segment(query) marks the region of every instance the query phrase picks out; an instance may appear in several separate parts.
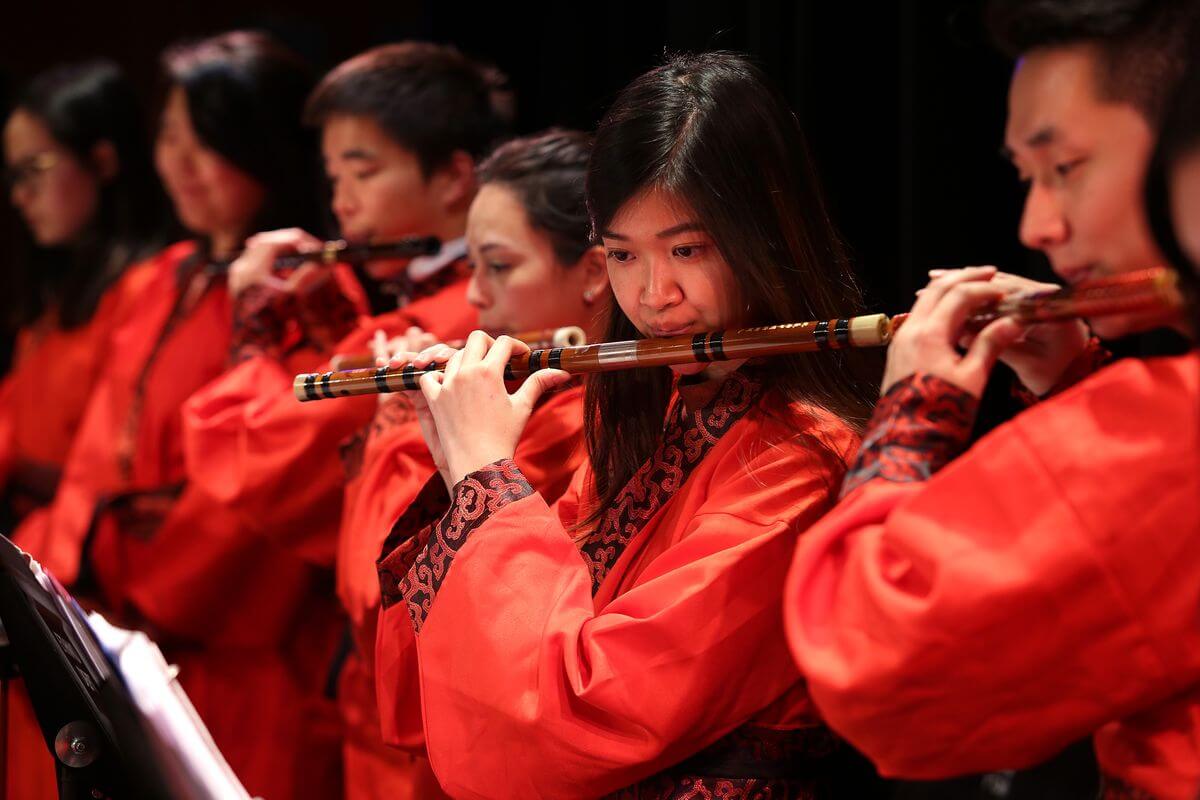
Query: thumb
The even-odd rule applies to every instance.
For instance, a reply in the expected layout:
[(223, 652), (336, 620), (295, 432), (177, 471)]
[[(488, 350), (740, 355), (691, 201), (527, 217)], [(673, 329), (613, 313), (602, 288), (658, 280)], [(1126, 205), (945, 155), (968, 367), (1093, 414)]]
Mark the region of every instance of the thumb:
[(973, 371), (980, 370), (985, 375), (990, 372), (1000, 354), (1021, 337), (1024, 327), (1014, 319), (1005, 317), (991, 322), (977, 335), (961, 361), (962, 365)]
[(568, 382), (572, 374), (562, 370), (545, 369), (537, 371), (528, 376), (513, 396), (531, 409), (545, 393)]

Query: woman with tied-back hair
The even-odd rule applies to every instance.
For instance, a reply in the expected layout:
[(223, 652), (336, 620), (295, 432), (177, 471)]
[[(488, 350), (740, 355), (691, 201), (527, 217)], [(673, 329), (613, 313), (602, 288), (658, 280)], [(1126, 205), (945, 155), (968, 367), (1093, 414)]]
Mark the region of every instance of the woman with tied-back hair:
[[(611, 300), (603, 251), (592, 242), (583, 186), (592, 137), (577, 131), (554, 130), (505, 142), (478, 167), (479, 191), (470, 207), (466, 230), (471, 272), (466, 298), (479, 313), (479, 326), (497, 333), (579, 326), (592, 341), (601, 338)], [(441, 797), (425, 757), (419, 698), (415, 692), (387, 718), (387, 728), (381, 731), (374, 681), (375, 632), (381, 597), (374, 563), (394, 521), (414, 504), (446, 504), (446, 490), (424, 439), (409, 395), (392, 395), (379, 408), (374, 421), (354, 443), (360, 465), (348, 476), (338, 548), (338, 591), (352, 623), (355, 645), (340, 676), (339, 698), (347, 725), (346, 759), (347, 797), (381, 800), (407, 796), (426, 798)], [(513, 457), (543, 496), (553, 500), (563, 493), (583, 458), (583, 388), (577, 381), (547, 396), (536, 406)], [(385, 665), (385, 675), (412, 674), (409, 663)], [(404, 752), (385, 746), (384, 738), (403, 746)]]
[[(112, 331), (135, 307), (136, 297), (153, 270), (129, 267), (163, 246), (168, 227), (167, 206), (153, 171), (140, 103), (121, 69), (111, 62), (98, 60), (58, 66), (37, 76), (23, 89), (3, 129), (7, 192), (30, 234), (11, 262), (19, 290), (8, 297), (10, 324), (18, 328), (14, 366), (0, 388), (0, 486), (4, 490), (0, 529), (7, 533), (21, 518), (52, 501), (67, 454), (103, 364)], [(56, 781), (43, 740), (24, 693), (15, 694), (7, 759), (23, 768), (8, 770), (9, 796), (36, 799), (57, 797)]]
[(180, 671), (180, 680), (223, 753), (251, 793), (271, 798), (334, 796), (338, 789), (336, 719), (320, 691), (338, 631), (334, 598), (317, 593), (320, 572), (257, 537), (240, 536), (237, 518), (186, 479), (179, 409), (189, 395), (227, 369), (233, 320), (223, 266), (251, 233), (270, 227), (315, 224), (320, 208), (313, 137), (301, 126), (301, 111), (313, 78), (301, 60), (264, 33), (233, 32), (168, 48), (163, 57), (166, 89), (155, 146), (155, 164), (180, 221), (192, 236), (149, 259), (151, 273), (133, 315), (115, 331), (52, 505), (25, 519), (14, 541), (107, 614), (152, 633)]
[[(722, 362), (594, 375), (586, 383), (585, 433), (589, 457), (562, 498), (551, 506), (512, 457), (532, 407), (568, 376), (554, 371), (537, 372), (510, 395), (503, 385), (503, 365), (522, 345), (476, 331), (454, 355), (433, 351), (420, 360), (446, 361), (446, 373), (422, 378), (427, 436), (451, 505), (414, 507), (397, 523), (378, 564), (384, 603), (377, 640), (377, 686), (385, 729), (403, 719), (419, 683), (429, 757), (442, 786), (455, 797), (808, 797), (866, 796), (840, 742), (816, 718), (781, 634), (781, 594), (788, 558), (798, 537), (831, 504), (866, 408), (834, 354), (783, 357), (766, 363)], [(586, 187), (595, 235), (605, 249), (615, 299), (606, 338), (661, 336), (851, 315), (861, 306), (857, 290), (825, 210), (796, 118), (759, 70), (735, 54), (680, 56), (634, 81), (620, 94), (597, 131)]]

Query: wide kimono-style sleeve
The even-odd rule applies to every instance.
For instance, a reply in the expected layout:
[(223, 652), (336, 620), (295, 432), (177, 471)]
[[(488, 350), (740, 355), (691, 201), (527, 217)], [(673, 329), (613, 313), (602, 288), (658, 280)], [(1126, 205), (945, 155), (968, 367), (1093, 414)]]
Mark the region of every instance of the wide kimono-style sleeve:
[(1200, 580), (1200, 465), (1197, 453), (1197, 363), (1192, 359), (1120, 362), (997, 429), (931, 477), (909, 463), (925, 444), (910, 416), (871, 429), (844, 502), (809, 532), (797, 548), (785, 598), (788, 639), (814, 699), (830, 726), (867, 754), (885, 775), (932, 778), (1030, 765), (1106, 724), (1179, 693), (1200, 679)]
[[(381, 639), (382, 650), (376, 654), (375, 631), (380, 601), (380, 583), (374, 566), (382, 544), (389, 553), (392, 548), (383, 542), (386, 533), (391, 529), (393, 539), (402, 539), (406, 533), (437, 520), (450, 500), (421, 440), (428, 469), (416, 472), (423, 480), (415, 484), (412, 472), (396, 470), (396, 462), (368, 459), (377, 487), (386, 480), (394, 491), (390, 494), (363, 491), (355, 505), (374, 507), (376, 534), (365, 536), (360, 524), (370, 517), (361, 514), (355, 529), (342, 532), (343, 545), (358, 539), (374, 547), (369, 562), (362, 546), (342, 555), (354, 562), (340, 564), (342, 600), (355, 624), (362, 625), (371, 640), (359, 642), (364, 657), (386, 673), (378, 682), (386, 688), (386, 704), (393, 712), (383, 716), (384, 740), (395, 746), (424, 752), (424, 744), (413, 632), (405, 618), (396, 617), (402, 624)], [(515, 459), (532, 486), (552, 501), (564, 496), (564, 507), (573, 503), (578, 488), (568, 489), (584, 458), (582, 442), (582, 387), (573, 386), (549, 395), (538, 405), (518, 443)]]
[(340, 522), (344, 475), (339, 446), (372, 419), (377, 402), (375, 397), (360, 397), (305, 403), (298, 402), (291, 391), (295, 373), (273, 358), (262, 356), (248, 359), (188, 399), (183, 411), (187, 476), (227, 509), (235, 513), (243, 530), (286, 540), (290, 549), (319, 565), (333, 566), (335, 539), (330, 534)]
[[(657, 534), (672, 540), (628, 589), (597, 611), (590, 573), (572, 536), (583, 474), (554, 509), (534, 491), (523, 472), (510, 460), (490, 465), (456, 484), (451, 510), (430, 529), (428, 542), (412, 562), (410, 540), (380, 561), (385, 609), (380, 619), (379, 647), (415, 628), (425, 732), (431, 762), (445, 789), (456, 797), (593, 797), (631, 784), (691, 755), (753, 717), (800, 680), (779, 632), (781, 586), (796, 536), (828, 506), (829, 468), (802, 448), (784, 444), (759, 449), (752, 459), (740, 448), (727, 449), (698, 509)], [(380, 710), (385, 720), (398, 711), (389, 701), (386, 664), (379, 665)], [(413, 564), (399, 583), (388, 575), (407, 561)]]

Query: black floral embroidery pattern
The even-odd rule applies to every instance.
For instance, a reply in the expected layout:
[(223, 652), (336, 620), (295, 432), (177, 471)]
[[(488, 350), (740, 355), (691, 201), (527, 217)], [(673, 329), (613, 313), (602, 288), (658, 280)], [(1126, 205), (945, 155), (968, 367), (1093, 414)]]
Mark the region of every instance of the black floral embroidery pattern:
[(411, 400), (404, 394), (399, 393), (392, 395), (384, 395), (371, 422), (361, 428), (340, 443), (339, 452), (347, 481), (353, 480), (360, 474), (366, 450), (370, 442), (389, 431), (416, 420), (416, 413)]
[(697, 411), (687, 413), (682, 402), (677, 402), (669, 414), (661, 442), (654, 454), (634, 475), (588, 537), (581, 542), (580, 551), (592, 577), (593, 595), (597, 592), (613, 566), (629, 544), (682, 486), (696, 466), (728, 430), (755, 404), (761, 393), (761, 382), (738, 371), (731, 374), (708, 405)]
[(327, 278), (301, 290), (295, 300), (295, 312), (302, 338), (317, 352), (330, 352), (338, 343), (355, 329), (359, 320), (358, 310), (353, 302), (342, 292), (338, 282), (330, 272)]
[(229, 363), (234, 366), (257, 356), (279, 357), (285, 345), (290, 320), (295, 316), (296, 308), (292, 295), (259, 284), (243, 290), (234, 303)]
[(1051, 397), (1073, 386), (1105, 366), (1112, 361), (1112, 353), (1106, 349), (1098, 338), (1092, 336), (1085, 349), (1068, 366), (1053, 387), (1043, 395), (1037, 395), (1018, 380), (1013, 384), (1013, 396), (1027, 406), (1032, 406)]
[(926, 480), (966, 448), (978, 405), (978, 399), (968, 392), (936, 376), (918, 373), (899, 381), (881, 398), (872, 417), (853, 465), (847, 473), (841, 492), (843, 498), (863, 484), (875, 478), (896, 482), (914, 482)]
[[(451, 508), (429, 530), (407, 540), (379, 562), (378, 567), (385, 607), (402, 599), (407, 602), (415, 633), (419, 633), (438, 590), (443, 582), (455, 556), (473, 531), (500, 509), (535, 492), (513, 459), (504, 459), (467, 475), (453, 488)], [(394, 582), (400, 568), (423, 538), (425, 541), (412, 564), (397, 584)]]
[(609, 795), (605, 800), (689, 800), (696, 798), (751, 800), (813, 800), (832, 796), (830, 758), (845, 745), (824, 726), (790, 730), (774, 730), (748, 725), (740, 728), (676, 766)]
[(1102, 775), (1102, 784), (1100, 796), (1101, 800), (1158, 800), (1155, 796), (1150, 793), (1135, 787), (1121, 780), (1108, 775)]

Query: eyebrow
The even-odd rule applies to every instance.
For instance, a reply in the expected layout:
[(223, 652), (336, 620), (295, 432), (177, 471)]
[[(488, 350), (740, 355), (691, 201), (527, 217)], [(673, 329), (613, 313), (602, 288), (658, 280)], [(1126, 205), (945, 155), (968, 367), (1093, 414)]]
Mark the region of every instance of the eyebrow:
[[(705, 232), (706, 229), (698, 223), (694, 222), (685, 222), (660, 231), (654, 236), (659, 239), (665, 239), (680, 233), (689, 232)], [(600, 237), (621, 240), (628, 240), (628, 237), (614, 232), (610, 230), (603, 230)]]
[(376, 154), (368, 150), (360, 148), (351, 148), (340, 153), (340, 158), (348, 160), (373, 160), (377, 157)]
[[(1048, 126), (1040, 129), (1025, 140), (1024, 145), (1035, 150), (1052, 144), (1058, 137), (1058, 131), (1054, 127)], [(1010, 148), (1006, 146), (1002, 146), (999, 151), (1001, 156), (1010, 161), (1014, 160), (1015, 156), (1015, 152)]]
[(498, 243), (491, 242), (481, 245), (478, 249), (480, 253), (484, 253), (503, 247)]

